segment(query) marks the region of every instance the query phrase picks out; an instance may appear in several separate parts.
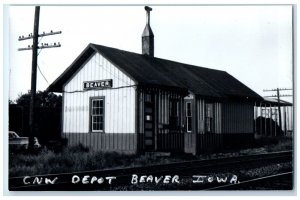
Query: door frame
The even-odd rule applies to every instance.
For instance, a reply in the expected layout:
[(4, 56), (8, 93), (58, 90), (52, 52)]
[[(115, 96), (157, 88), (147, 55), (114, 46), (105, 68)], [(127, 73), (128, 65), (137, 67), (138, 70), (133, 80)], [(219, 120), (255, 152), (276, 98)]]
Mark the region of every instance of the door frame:
[[(144, 141), (143, 139), (144, 145), (144, 150), (147, 151), (155, 151), (156, 149), (156, 132), (155, 128), (156, 126), (155, 122), (156, 118), (156, 114), (155, 109), (156, 109), (155, 98), (155, 93), (151, 92), (145, 92), (144, 95), (144, 103), (143, 101), (144, 107), (143, 117), (144, 127)], [(151, 136), (147, 136), (146, 130), (152, 132)], [(147, 106), (150, 106), (147, 108), (151, 108), (152, 112), (146, 112)], [(151, 144), (147, 144), (146, 140), (150, 140), (152, 141)], [(151, 124), (151, 128), (147, 128), (147, 123), (149, 123)], [(148, 99), (147, 95), (150, 95), (150, 101), (147, 101)], [(149, 116), (149, 120), (148, 118)]]

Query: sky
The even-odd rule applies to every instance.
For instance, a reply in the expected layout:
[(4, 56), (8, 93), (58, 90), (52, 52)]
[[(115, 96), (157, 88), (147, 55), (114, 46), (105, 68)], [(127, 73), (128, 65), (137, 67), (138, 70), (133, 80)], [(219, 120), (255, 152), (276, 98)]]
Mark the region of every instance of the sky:
[[(292, 70), (293, 66), (292, 47), (292, 6), (219, 6), (152, 6), (151, 19), (151, 27), (155, 36), (155, 48), (154, 53), (156, 57), (204, 67), (226, 71), (253, 90), (262, 96), (276, 94), (263, 92), (263, 89), (284, 88), (292, 88), (293, 78)], [(58, 48), (44, 49), (40, 51), (38, 58), (38, 65), (46, 79), (46, 81), (38, 70), (37, 75), (37, 90), (44, 90), (70, 65), (89, 43), (93, 43), (138, 53), (141, 53), (141, 37), (146, 21), (146, 13), (143, 6), (61, 6), (41, 6), (39, 32), (62, 31), (62, 34), (40, 38), (40, 43), (49, 43), (60, 42), (62, 46)], [(9, 6), (9, 100), (14, 100), (20, 95), (30, 90), (31, 76), (31, 67), (32, 51), (18, 51), (18, 49), (32, 44), (32, 40), (18, 41), (20, 35), (27, 35), (33, 32), (34, 6)], [(292, 94), (289, 90), (282, 94)], [(282, 98), (290, 101), (292, 98)]]

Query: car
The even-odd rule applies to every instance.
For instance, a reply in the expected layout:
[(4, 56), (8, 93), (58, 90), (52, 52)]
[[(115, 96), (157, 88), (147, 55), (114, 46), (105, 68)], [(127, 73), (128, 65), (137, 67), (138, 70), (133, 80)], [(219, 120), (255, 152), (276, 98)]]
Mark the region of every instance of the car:
[[(28, 149), (29, 143), (29, 138), (27, 137), (20, 137), (17, 133), (13, 131), (9, 131), (9, 147), (15, 149)], [(39, 148), (42, 146), (39, 143), (37, 138), (35, 136), (34, 139), (34, 148)]]

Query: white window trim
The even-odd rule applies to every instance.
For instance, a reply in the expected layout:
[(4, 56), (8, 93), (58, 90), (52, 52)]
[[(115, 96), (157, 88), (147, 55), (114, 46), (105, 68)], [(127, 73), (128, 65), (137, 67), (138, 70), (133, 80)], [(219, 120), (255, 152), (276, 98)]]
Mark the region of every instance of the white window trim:
[[(95, 133), (104, 133), (105, 127), (105, 98), (103, 97), (91, 97), (90, 106), (90, 132)], [(93, 114), (93, 102), (95, 101), (98, 100), (103, 101), (103, 114), (101, 115), (96, 115), (98, 116), (102, 116), (103, 118), (103, 126), (102, 130), (94, 130), (93, 127), (93, 116), (96, 116), (94, 115)]]

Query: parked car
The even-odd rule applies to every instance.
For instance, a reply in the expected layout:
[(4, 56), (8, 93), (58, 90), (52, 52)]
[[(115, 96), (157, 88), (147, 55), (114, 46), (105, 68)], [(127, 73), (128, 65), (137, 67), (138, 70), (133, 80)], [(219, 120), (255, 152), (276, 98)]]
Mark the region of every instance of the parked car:
[[(10, 148), (19, 149), (28, 149), (29, 142), (29, 138), (27, 137), (20, 137), (17, 133), (13, 131), (9, 131), (9, 146)], [(34, 148), (39, 148), (42, 146), (39, 143), (37, 138), (35, 136), (34, 139)]]

